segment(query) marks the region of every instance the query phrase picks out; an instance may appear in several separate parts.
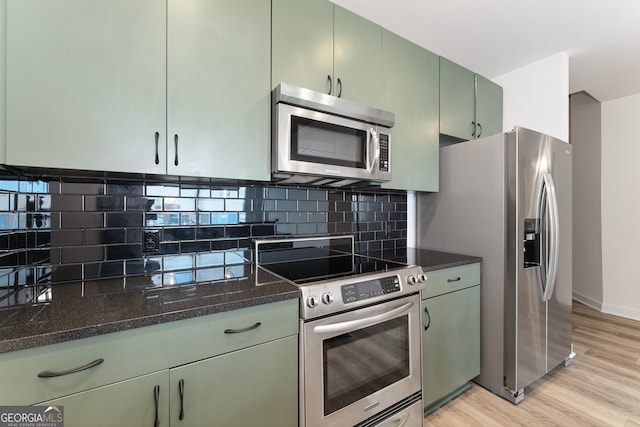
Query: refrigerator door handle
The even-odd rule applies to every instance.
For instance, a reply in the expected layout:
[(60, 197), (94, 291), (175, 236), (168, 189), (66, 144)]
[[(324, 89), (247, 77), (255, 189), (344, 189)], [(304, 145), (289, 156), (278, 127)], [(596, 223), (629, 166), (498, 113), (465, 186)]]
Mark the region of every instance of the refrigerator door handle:
[[(553, 178), (550, 173), (546, 172), (543, 175), (543, 192), (545, 196), (549, 219), (548, 236), (549, 247), (548, 260), (548, 266), (543, 295), (543, 301), (549, 301), (554, 291), (557, 273), (559, 250), (559, 222), (558, 205), (555, 186)], [(540, 215), (546, 215), (547, 212), (541, 212)]]

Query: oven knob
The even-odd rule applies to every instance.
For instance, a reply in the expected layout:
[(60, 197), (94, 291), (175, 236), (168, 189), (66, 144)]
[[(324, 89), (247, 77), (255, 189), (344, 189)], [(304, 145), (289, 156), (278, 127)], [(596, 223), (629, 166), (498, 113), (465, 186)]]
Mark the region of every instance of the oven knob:
[(329, 305), (327, 304), (331, 304), (334, 300), (334, 298), (332, 294), (328, 292), (326, 292), (322, 294), (321, 298), (323, 303)]
[(413, 285), (417, 283), (418, 281), (418, 280), (415, 275), (410, 275), (409, 277), (408, 275), (407, 281), (409, 285)]
[(425, 283), (427, 280), (427, 276), (423, 273), (422, 273), (417, 276), (417, 278), (419, 283)]
[(318, 299), (316, 296), (312, 295), (308, 297), (306, 302), (307, 306), (311, 308), (315, 308), (318, 304)]

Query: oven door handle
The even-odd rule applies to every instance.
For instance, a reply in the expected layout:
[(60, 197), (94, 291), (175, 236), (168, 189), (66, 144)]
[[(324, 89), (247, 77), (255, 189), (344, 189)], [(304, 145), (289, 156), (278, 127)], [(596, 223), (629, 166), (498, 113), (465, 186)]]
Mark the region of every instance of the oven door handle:
[(412, 301), (391, 310), (369, 317), (349, 321), (317, 326), (313, 329), (314, 333), (319, 334), (342, 333), (374, 325), (397, 317), (401, 314), (410, 310), (414, 304)]

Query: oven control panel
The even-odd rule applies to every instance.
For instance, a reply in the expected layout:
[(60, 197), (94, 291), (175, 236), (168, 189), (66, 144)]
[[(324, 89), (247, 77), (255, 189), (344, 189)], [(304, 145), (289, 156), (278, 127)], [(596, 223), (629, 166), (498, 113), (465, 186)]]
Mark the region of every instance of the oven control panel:
[(306, 321), (340, 312), (355, 311), (360, 307), (384, 302), (390, 299), (395, 299), (403, 296), (417, 293), (426, 288), (426, 276), (422, 267), (410, 265), (403, 268), (372, 273), (363, 273), (360, 277), (352, 275), (343, 278), (331, 279), (308, 284), (299, 285), (301, 291), (300, 308), (300, 318)]
[(344, 285), (341, 286), (342, 299), (344, 303), (349, 303), (367, 299), (391, 293), (401, 291), (401, 285), (398, 275), (393, 275), (377, 279)]

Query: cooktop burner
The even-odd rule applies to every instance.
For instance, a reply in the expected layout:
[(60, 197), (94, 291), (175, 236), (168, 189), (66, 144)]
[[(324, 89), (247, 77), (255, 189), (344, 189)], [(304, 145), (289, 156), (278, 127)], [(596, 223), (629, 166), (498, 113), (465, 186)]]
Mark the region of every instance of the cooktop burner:
[(255, 255), (257, 264), (270, 271), (299, 286), (302, 292), (301, 315), (303, 319), (320, 316), (417, 292), (424, 288), (426, 279), (421, 267), (394, 261), (354, 254), (354, 239), (351, 235), (326, 237), (255, 241)]
[(297, 284), (308, 284), (313, 282), (375, 272), (381, 272), (406, 267), (406, 264), (342, 252), (315, 248), (292, 248), (274, 251), (264, 255), (260, 265), (269, 270)]

